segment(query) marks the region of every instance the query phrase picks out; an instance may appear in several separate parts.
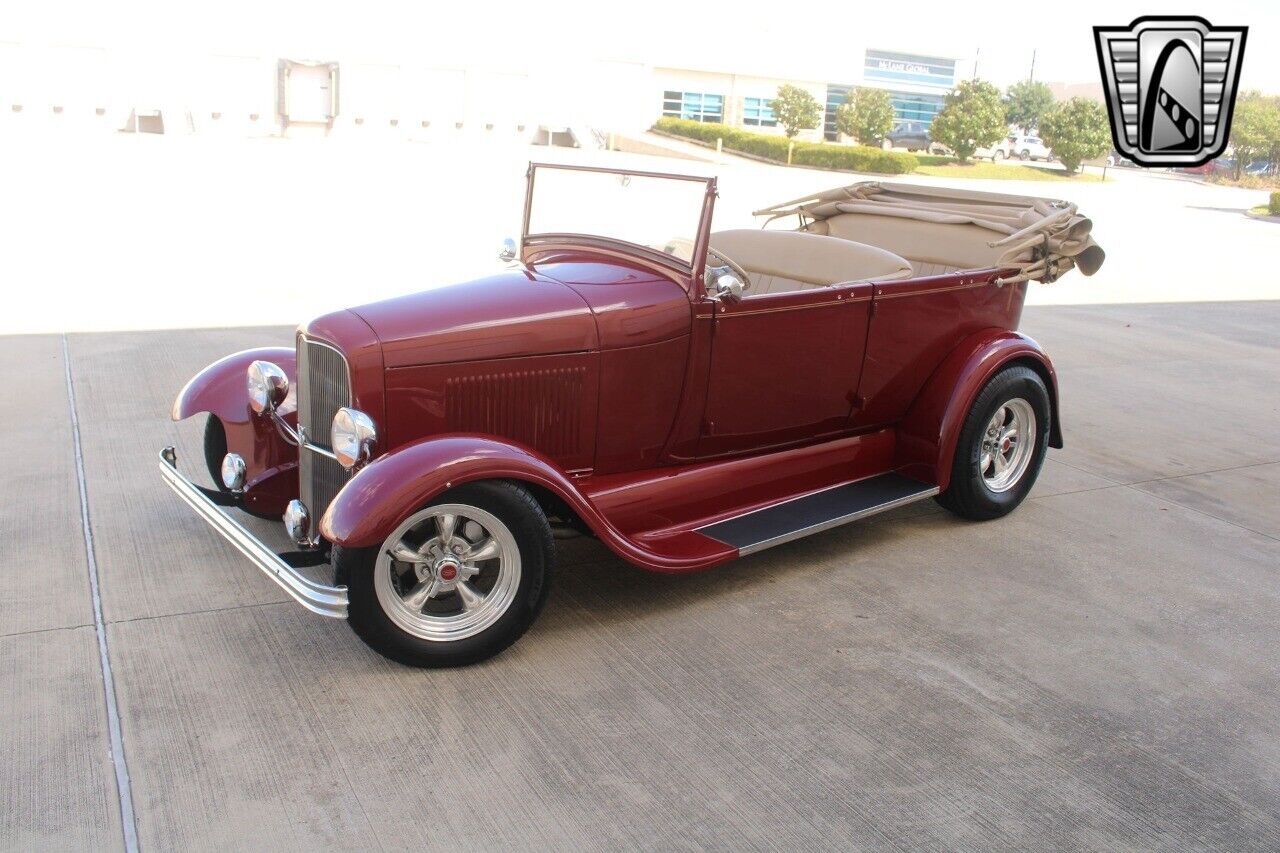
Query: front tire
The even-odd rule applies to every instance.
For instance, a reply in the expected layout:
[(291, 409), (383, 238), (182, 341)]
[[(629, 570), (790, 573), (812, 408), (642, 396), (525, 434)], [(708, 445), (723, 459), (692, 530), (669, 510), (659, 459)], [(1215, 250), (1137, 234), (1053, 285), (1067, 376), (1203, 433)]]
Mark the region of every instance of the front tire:
[(216, 415), (210, 414), (206, 421), (203, 437), (203, 447), (206, 464), (216, 489), (223, 491), (228, 491), (221, 480), (221, 470), (222, 462), (227, 453), (227, 441), (225, 428), (222, 422)]
[(1047, 453), (1051, 420), (1051, 403), (1044, 381), (1034, 370), (1024, 366), (1013, 366), (1002, 371), (992, 378), (978, 395), (964, 423), (957, 446), (948, 489), (935, 499), (955, 515), (974, 520), (988, 520), (1006, 515), (1022, 502), (1033, 487)]
[(467, 484), (444, 494), (408, 518), (377, 547), (353, 549), (333, 547), (336, 582), (348, 586), (348, 620), (355, 633), (378, 653), (403, 664), (418, 667), (464, 666), (496, 655), (517, 640), (535, 620), (547, 599), (554, 557), (552, 534), (542, 510), (527, 489), (504, 480)]
[(1005, 159), (1005, 155), (1003, 151), (998, 150), (993, 153), (992, 158), (994, 162)]

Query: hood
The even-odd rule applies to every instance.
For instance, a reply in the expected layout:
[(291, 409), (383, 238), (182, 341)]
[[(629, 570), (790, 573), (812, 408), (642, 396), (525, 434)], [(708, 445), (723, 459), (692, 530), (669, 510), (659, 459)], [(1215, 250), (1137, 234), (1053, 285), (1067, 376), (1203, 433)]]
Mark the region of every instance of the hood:
[(586, 351), (597, 347), (596, 323), (586, 302), (569, 287), (523, 269), (506, 271), (493, 276), (356, 307), (350, 310), (367, 322), (382, 344), (385, 367), (389, 368), (523, 356)]

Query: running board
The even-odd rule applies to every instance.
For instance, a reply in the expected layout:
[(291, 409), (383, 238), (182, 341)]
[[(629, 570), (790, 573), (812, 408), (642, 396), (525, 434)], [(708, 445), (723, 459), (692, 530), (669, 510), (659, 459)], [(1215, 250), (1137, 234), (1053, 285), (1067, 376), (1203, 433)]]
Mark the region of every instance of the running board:
[(851, 483), (843, 484), (698, 528), (697, 532), (738, 549), (740, 555), (746, 555), (832, 528), (938, 494), (939, 488), (895, 473), (888, 473)]

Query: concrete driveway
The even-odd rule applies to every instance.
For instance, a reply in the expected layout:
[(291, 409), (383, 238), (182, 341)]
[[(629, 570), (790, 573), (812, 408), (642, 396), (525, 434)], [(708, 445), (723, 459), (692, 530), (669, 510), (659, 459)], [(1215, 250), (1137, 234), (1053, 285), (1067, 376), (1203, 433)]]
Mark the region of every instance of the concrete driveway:
[[(1275, 849), (1280, 829), (1280, 302), (1028, 308), (1023, 326), (1054, 354), (1061, 376), (1067, 449), (1053, 453), (1032, 498), (1009, 519), (966, 524), (925, 503), (690, 577), (652, 576), (627, 567), (589, 539), (562, 542), (559, 573), (544, 617), (514, 649), (484, 665), (445, 673), (403, 669), (369, 652), (342, 624), (310, 616), (248, 565), (163, 487), (154, 467), (157, 448), (175, 442), (184, 468), (199, 471), (199, 424), (168, 423), (172, 395), (195, 369), (232, 349), (291, 341), (289, 328), (83, 334), (60, 336), (0, 337), (7, 396), (0, 420), (6, 443), (0, 584), (0, 846), (9, 849), (120, 848), (135, 830), (141, 849), (615, 848)], [(87, 513), (124, 752), (113, 760), (77, 475), (72, 406), (79, 422)], [(135, 815), (122, 826), (122, 798)], [(279, 538), (278, 524), (254, 528)]]

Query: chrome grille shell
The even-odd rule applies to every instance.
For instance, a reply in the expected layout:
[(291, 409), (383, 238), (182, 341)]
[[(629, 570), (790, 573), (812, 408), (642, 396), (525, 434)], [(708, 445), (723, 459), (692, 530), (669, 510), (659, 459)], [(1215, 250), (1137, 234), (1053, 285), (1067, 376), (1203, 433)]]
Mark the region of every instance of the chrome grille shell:
[(310, 448), (307, 444), (330, 450), (330, 426), (339, 408), (352, 405), (349, 367), (343, 354), (333, 346), (299, 334), (297, 338), (297, 412), (299, 433), (307, 439), (300, 448), (299, 467), (300, 498), (314, 520), (311, 534), (313, 541), (319, 541), (318, 522), (338, 492), (352, 475), (335, 460)]

